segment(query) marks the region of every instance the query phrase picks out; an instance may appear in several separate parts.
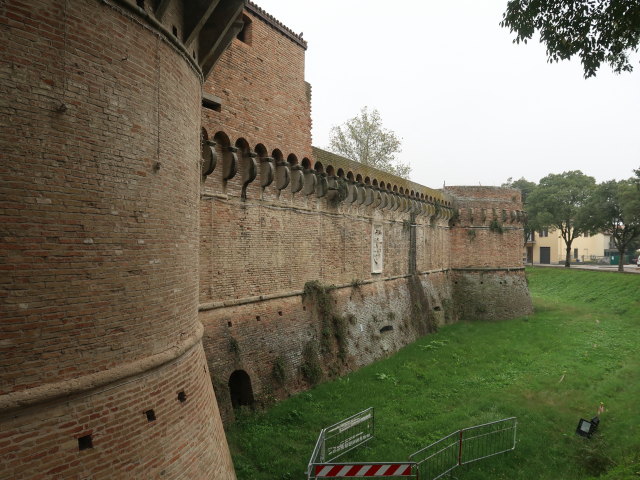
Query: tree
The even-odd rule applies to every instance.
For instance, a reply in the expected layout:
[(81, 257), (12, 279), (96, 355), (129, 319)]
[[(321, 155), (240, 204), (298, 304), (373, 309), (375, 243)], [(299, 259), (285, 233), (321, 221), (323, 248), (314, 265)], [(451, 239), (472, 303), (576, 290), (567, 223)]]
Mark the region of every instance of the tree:
[(395, 154), (401, 152), (401, 142), (394, 132), (383, 128), (379, 112), (374, 108), (370, 113), (366, 106), (361, 109), (360, 114), (348, 120), (340, 126), (333, 126), (330, 133), (330, 145), (328, 149), (333, 152), (359, 162), (404, 178), (408, 178), (412, 168), (408, 165), (395, 159)]
[(531, 225), (537, 229), (542, 228), (552, 227), (560, 231), (566, 247), (565, 267), (570, 267), (571, 255), (571, 246), (574, 239), (592, 228), (586, 208), (587, 202), (593, 193), (595, 186), (595, 178), (583, 174), (581, 171), (570, 171), (559, 174), (551, 174), (541, 179), (539, 185), (528, 197), (528, 209)]
[[(509, 177), (506, 182), (501, 185), (502, 187), (513, 188), (520, 190), (523, 204), (525, 212), (527, 209), (527, 204), (528, 196), (534, 191), (537, 186), (535, 182), (528, 181), (523, 177), (517, 180), (512, 180), (512, 177)], [(535, 231), (534, 226), (531, 221), (527, 218), (524, 223), (524, 246), (531, 237), (531, 233)]]
[(634, 179), (618, 181), (614, 180), (602, 183), (596, 187), (593, 195), (588, 203), (587, 208), (591, 226), (595, 230), (600, 230), (611, 235), (614, 244), (620, 255), (620, 260), (617, 271), (623, 271), (623, 260), (625, 253), (635, 246), (635, 242), (640, 236), (640, 194), (636, 187)]
[(512, 177), (509, 177), (506, 182), (501, 185), (502, 187), (518, 189), (521, 193), (522, 199), (523, 204), (526, 204), (528, 196), (534, 191), (537, 186), (535, 182), (531, 182), (527, 180), (523, 177), (517, 180), (512, 180)]
[(569, 59), (576, 54), (581, 58), (585, 78), (593, 77), (603, 61), (608, 63), (616, 73), (633, 71), (629, 56), (633, 52), (637, 52), (640, 41), (640, 3), (636, 0), (509, 0), (500, 26), (509, 28), (511, 32), (516, 34), (514, 43), (527, 42), (537, 30), (540, 35), (540, 41), (546, 45), (549, 62)]

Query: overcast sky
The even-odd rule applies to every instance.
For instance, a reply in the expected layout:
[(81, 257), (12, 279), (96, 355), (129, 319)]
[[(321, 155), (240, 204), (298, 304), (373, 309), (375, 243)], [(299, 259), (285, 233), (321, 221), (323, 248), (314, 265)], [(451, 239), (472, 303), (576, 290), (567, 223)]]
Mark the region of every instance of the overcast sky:
[(526, 45), (512, 43), (513, 35), (499, 25), (507, 0), (404, 1), (362, 0), (256, 0), (259, 5), (294, 31), (303, 33), (308, 45), (306, 56), (306, 79), (312, 86), (313, 145), (323, 148), (328, 146), (330, 128), (356, 115), (362, 106), (379, 109), (384, 125), (402, 138), (401, 160), (412, 164), (412, 180), (435, 189), (447, 185), (501, 185), (509, 176), (538, 182), (546, 174), (578, 169), (600, 181), (631, 177), (633, 168), (640, 167), (640, 67), (636, 58), (634, 73), (617, 75), (603, 65), (596, 78), (584, 79), (579, 59), (551, 64), (547, 63), (545, 49), (537, 40)]

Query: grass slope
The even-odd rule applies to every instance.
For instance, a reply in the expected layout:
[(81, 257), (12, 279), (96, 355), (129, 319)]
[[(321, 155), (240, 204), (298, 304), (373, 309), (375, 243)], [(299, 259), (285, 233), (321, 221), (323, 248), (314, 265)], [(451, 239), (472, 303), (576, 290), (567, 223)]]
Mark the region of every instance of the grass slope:
[[(460, 479), (584, 479), (605, 472), (607, 480), (640, 479), (640, 328), (640, 276), (558, 269), (533, 268), (527, 272), (537, 313), (529, 317), (494, 323), (460, 323), (442, 328), (439, 333), (426, 336), (387, 359), (293, 397), (262, 413), (246, 413), (229, 429), (228, 438), (239, 480), (276, 480), (301, 479), (320, 429), (369, 406), (376, 408), (376, 437), (368, 445), (346, 455), (341, 461), (404, 461), (409, 454), (458, 429), (511, 416), (518, 417), (518, 443), (515, 451), (457, 469), (454, 475)], [(600, 400), (607, 406), (597, 435), (589, 441), (574, 434), (579, 417), (593, 417)]]

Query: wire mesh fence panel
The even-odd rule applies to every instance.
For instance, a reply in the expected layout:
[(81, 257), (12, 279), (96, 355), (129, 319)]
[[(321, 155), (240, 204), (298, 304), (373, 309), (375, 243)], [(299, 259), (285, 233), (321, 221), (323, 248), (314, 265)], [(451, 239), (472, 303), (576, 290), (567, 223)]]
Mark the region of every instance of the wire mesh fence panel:
[(367, 409), (324, 429), (325, 434), (324, 441), (324, 453), (328, 458), (327, 462), (330, 462), (345, 453), (363, 444), (374, 437), (374, 413), (373, 406)]
[(414, 453), (408, 457), (410, 461), (416, 462), (420, 480), (434, 480), (443, 476), (458, 466), (459, 462), (459, 450), (460, 446), (459, 431), (451, 434)]
[(460, 431), (460, 465), (470, 463), (485, 458), (512, 450), (515, 448), (517, 421), (514, 417), (468, 428)]
[(325, 461), (325, 455), (324, 451), (325, 445), (325, 429), (322, 429), (319, 435), (315, 446), (308, 464), (306, 473), (307, 473), (308, 478), (311, 478), (313, 464), (324, 463)]

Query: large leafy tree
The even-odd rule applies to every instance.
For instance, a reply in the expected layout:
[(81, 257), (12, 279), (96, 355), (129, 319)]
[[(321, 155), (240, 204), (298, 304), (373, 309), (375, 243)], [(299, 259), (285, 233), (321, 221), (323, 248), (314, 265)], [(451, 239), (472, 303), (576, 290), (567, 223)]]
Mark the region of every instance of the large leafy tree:
[[(523, 177), (517, 180), (513, 180), (510, 176), (506, 182), (501, 185), (502, 187), (513, 188), (520, 190), (523, 205), (526, 212), (528, 210), (527, 203), (529, 195), (536, 189), (537, 185), (535, 182), (528, 181)], [(528, 217), (524, 224), (524, 236), (523, 240), (525, 245), (530, 237), (531, 233), (535, 231), (535, 225)]]
[(566, 247), (565, 267), (570, 267), (571, 259), (571, 247), (574, 239), (592, 228), (590, 218), (587, 212), (587, 204), (595, 189), (595, 179), (584, 174), (580, 171), (571, 171), (560, 174), (551, 174), (541, 179), (538, 186), (527, 198), (527, 206), (531, 224), (538, 228), (552, 227), (559, 231)]
[(501, 25), (516, 34), (515, 43), (526, 42), (531, 39), (535, 32), (539, 32), (541, 42), (546, 45), (549, 62), (569, 59), (575, 55), (579, 56), (583, 66), (585, 79), (594, 75), (602, 63), (608, 63), (616, 73), (632, 71), (633, 67), (630, 60), (630, 54), (637, 52), (640, 41), (640, 2), (636, 0), (509, 0)]
[(335, 126), (331, 129), (329, 150), (359, 162), (404, 178), (408, 178), (412, 167), (397, 160), (395, 155), (401, 152), (401, 142), (394, 132), (386, 129), (382, 125), (381, 116), (376, 109), (369, 111), (366, 106), (361, 109), (360, 114), (348, 120), (340, 126)]
[(620, 255), (618, 270), (623, 271), (623, 262), (624, 254), (634, 246), (636, 241), (640, 236), (640, 193), (633, 179), (618, 181), (614, 180), (598, 184), (587, 206), (588, 216), (591, 222), (591, 228), (603, 231), (611, 235), (614, 244)]

